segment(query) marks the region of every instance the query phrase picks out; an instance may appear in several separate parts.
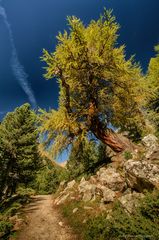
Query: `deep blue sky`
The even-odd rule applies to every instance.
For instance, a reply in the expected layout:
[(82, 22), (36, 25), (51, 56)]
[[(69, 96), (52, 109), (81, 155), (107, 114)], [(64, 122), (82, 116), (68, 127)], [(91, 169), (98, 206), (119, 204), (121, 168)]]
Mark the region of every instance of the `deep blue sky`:
[[(35, 97), (39, 106), (43, 108), (47, 108), (57, 107), (58, 89), (56, 82), (53, 80), (45, 81), (42, 75), (45, 72), (43, 71), (44, 63), (40, 62), (40, 58), (43, 48), (53, 51), (56, 44), (56, 37), (58, 31), (62, 31), (67, 28), (66, 20), (66, 16), (71, 15), (75, 15), (82, 19), (85, 24), (88, 24), (91, 19), (97, 19), (102, 12), (104, 7), (111, 8), (113, 9), (117, 19), (121, 26), (120, 32), (119, 43), (125, 43), (128, 57), (132, 54), (136, 54), (136, 60), (140, 62), (145, 72), (150, 58), (154, 55), (153, 48), (159, 41), (159, 0), (1, 0), (0, 4), (5, 8), (9, 23), (10, 23), (15, 45), (19, 58), (20, 63), (24, 66), (25, 71), (28, 75), (28, 81), (34, 92)], [(0, 15), (0, 113), (3, 112), (11, 111), (16, 107), (28, 101), (28, 99), (26, 95), (19, 85), (13, 74), (10, 64), (11, 52), (11, 43), (9, 39), (8, 31), (2, 17)]]

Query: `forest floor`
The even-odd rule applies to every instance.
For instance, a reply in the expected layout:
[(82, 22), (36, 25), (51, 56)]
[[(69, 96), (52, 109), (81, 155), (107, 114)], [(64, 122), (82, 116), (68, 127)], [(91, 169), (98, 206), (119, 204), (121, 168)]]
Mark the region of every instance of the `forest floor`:
[(50, 195), (37, 195), (39, 196), (34, 196), (31, 203), (26, 206), (23, 211), (26, 219), (26, 223), (23, 227), (21, 231), (17, 234), (16, 240), (73, 240), (77, 239), (75, 235), (71, 231), (70, 227), (65, 224), (62, 217), (55, 206), (54, 207), (52, 196)]

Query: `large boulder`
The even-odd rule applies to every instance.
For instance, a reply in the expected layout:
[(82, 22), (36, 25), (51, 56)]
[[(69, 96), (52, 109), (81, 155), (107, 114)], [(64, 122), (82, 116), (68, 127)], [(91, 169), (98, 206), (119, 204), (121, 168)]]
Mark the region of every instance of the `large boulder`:
[(131, 214), (136, 209), (138, 205), (139, 200), (144, 197), (144, 194), (135, 192), (131, 193), (129, 193), (122, 196), (118, 199), (125, 211)]
[(83, 196), (83, 201), (90, 201), (91, 199), (95, 199), (96, 190), (96, 186), (95, 184), (91, 184), (90, 182), (84, 180), (82, 181), (81, 181), (78, 187), (79, 193), (81, 194), (82, 192)]
[(125, 186), (125, 182), (123, 177), (117, 172), (115, 168), (110, 167), (106, 168), (105, 169), (104, 167), (100, 169), (97, 173), (98, 177), (98, 181), (102, 184), (101, 185), (107, 186), (110, 189), (114, 191), (123, 191), (123, 190)]
[(128, 160), (124, 165), (126, 181), (128, 186), (133, 189), (138, 190), (136, 191), (142, 192), (146, 189), (147, 190), (151, 190), (155, 188), (159, 189), (159, 166), (148, 161), (149, 160), (140, 161)]
[(146, 136), (142, 139), (142, 142), (146, 149), (146, 153), (145, 156), (148, 160), (154, 152), (156, 152), (159, 147), (158, 140), (158, 138), (152, 134), (150, 134)]

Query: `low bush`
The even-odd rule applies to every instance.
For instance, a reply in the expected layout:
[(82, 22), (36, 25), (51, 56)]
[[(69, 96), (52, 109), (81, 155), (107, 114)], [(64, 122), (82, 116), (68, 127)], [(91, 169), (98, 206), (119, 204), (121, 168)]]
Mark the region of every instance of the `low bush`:
[(17, 212), (22, 206), (20, 203), (16, 202), (11, 205), (13, 206), (11, 206), (4, 212), (6, 216), (14, 216)]
[(23, 196), (29, 196), (37, 194), (35, 193), (37, 192), (33, 189), (28, 187), (28, 188), (21, 186), (19, 188), (18, 186), (17, 193), (18, 195)]
[(114, 209), (111, 215), (109, 216), (105, 213), (102, 215), (92, 219), (89, 219), (87, 222), (86, 230), (84, 234), (84, 240), (97, 240), (95, 239), (103, 240), (133, 240), (131, 239), (140, 240), (158, 240), (159, 232), (159, 218), (158, 220), (159, 212), (159, 191), (151, 193), (146, 194), (146, 197), (141, 201), (139, 206), (136, 210), (136, 213), (130, 216), (124, 211), (120, 205), (117, 205)]
[[(158, 220), (159, 212), (159, 191), (155, 191), (151, 193), (146, 193), (144, 199), (140, 200), (139, 205), (134, 214), (130, 215), (124, 211), (122, 207), (119, 203), (115, 203), (111, 213), (107, 213), (106, 211), (100, 211), (100, 214), (95, 211), (96, 207), (93, 208), (90, 213), (82, 208), (84, 207), (83, 202), (77, 201), (64, 203), (61, 207), (63, 215), (68, 221), (68, 223), (74, 228), (75, 232), (79, 234), (82, 240), (144, 240), (158, 240), (159, 232), (159, 218)], [(73, 215), (73, 209), (77, 207), (78, 211)]]
[(124, 158), (127, 160), (134, 158), (133, 157), (132, 153), (128, 151), (125, 151), (124, 154)]
[(3, 235), (4, 236), (10, 233), (13, 226), (12, 223), (10, 223), (8, 219), (6, 219), (8, 218), (2, 215), (0, 215), (0, 239), (3, 239)]

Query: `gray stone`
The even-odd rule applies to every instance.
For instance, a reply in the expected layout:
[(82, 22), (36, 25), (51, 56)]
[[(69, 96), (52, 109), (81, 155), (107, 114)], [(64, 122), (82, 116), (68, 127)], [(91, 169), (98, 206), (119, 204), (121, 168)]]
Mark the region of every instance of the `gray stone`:
[(122, 191), (124, 189), (125, 185), (124, 179), (118, 172), (117, 173), (115, 168), (110, 167), (108, 168), (102, 168), (99, 170), (98, 181), (103, 185), (105, 185), (110, 189), (114, 191)]
[(89, 180), (91, 184), (96, 184), (97, 180), (95, 176), (91, 176)]
[(125, 211), (129, 213), (133, 213), (138, 205), (139, 200), (145, 196), (141, 193), (133, 192), (134, 193), (129, 193), (124, 195), (118, 199), (121, 204), (125, 210)]
[(80, 181), (80, 183), (85, 182), (85, 180), (86, 182), (85, 177), (82, 177)]
[(73, 212), (73, 214), (77, 212), (78, 210), (78, 208), (74, 208), (72, 212)]
[(77, 181), (73, 180), (67, 183), (67, 189), (73, 188), (76, 183), (76, 182)]
[(60, 221), (59, 224), (62, 228), (64, 226), (63, 222)]
[(65, 179), (64, 181), (60, 182), (60, 187), (64, 187), (66, 183)]
[(116, 196), (115, 192), (108, 188), (104, 186), (101, 187), (101, 188), (103, 195), (103, 201), (106, 203), (113, 202)]
[(152, 134), (150, 134), (146, 136), (142, 139), (142, 142), (146, 148), (147, 151), (146, 152), (145, 156), (148, 160), (151, 156), (156, 150), (159, 146), (158, 142), (158, 138)]
[(80, 183), (78, 187), (79, 193), (83, 193), (83, 201), (89, 201), (93, 198), (95, 199), (96, 186), (95, 184), (91, 184), (91, 183), (87, 181), (84, 181)]
[(128, 160), (124, 165), (126, 179), (127, 185), (131, 188), (136, 190), (140, 192), (143, 192), (144, 189), (151, 190), (154, 188), (155, 188), (159, 189), (159, 166), (148, 161), (140, 161)]
[(83, 201), (87, 202), (91, 200), (93, 196), (92, 197), (92, 192), (90, 191), (85, 191), (82, 199)]
[(84, 206), (84, 209), (87, 210), (93, 210), (93, 208), (88, 206)]

